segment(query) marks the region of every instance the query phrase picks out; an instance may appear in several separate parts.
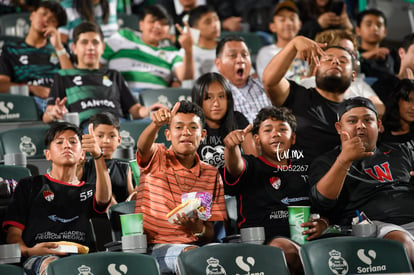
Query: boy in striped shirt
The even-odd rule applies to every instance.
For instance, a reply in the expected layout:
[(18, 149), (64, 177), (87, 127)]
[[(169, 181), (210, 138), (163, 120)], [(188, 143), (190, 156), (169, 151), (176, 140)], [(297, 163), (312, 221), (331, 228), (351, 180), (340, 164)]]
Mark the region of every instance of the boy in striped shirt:
[[(186, 101), (179, 101), (171, 110), (164, 108), (158, 110), (152, 114), (152, 122), (143, 132), (140, 136), (137, 145), (137, 162), (142, 170), (137, 194), (136, 213), (143, 213), (143, 221), (144, 231), (147, 236), (150, 254), (158, 259), (161, 273), (168, 272), (176, 272), (176, 265), (177, 257), (181, 252), (196, 248), (201, 245), (212, 242), (215, 236), (213, 221), (223, 221), (227, 219), (224, 198), (224, 191), (221, 177), (217, 169), (210, 165), (201, 161), (196, 152), (201, 140), (207, 133), (203, 128), (204, 122), (204, 115), (202, 109), (194, 103)], [(182, 195), (191, 192), (208, 193), (212, 196), (211, 209), (211, 217), (205, 221), (199, 218), (196, 210), (191, 217), (184, 214), (177, 214), (173, 224), (168, 221), (166, 215), (182, 202)], [(154, 143), (158, 131), (164, 125), (170, 125), (165, 131), (166, 139), (171, 141), (171, 147), (167, 149), (164, 145)]]

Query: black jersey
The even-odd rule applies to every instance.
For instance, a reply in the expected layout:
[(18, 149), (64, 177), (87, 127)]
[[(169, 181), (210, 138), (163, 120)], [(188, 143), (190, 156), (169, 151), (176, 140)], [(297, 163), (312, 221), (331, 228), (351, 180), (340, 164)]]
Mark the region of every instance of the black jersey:
[(75, 186), (51, 179), (48, 175), (38, 175), (40, 176), (29, 177), (21, 179), (16, 187), (12, 203), (8, 206), (8, 211), (4, 220), (3, 226), (6, 230), (8, 226), (16, 226), (23, 230), (22, 239), (29, 248), (40, 242), (70, 241), (86, 245), (90, 239), (89, 217), (105, 212), (106, 207), (99, 207), (94, 199), (95, 189), (95, 185), (82, 183)]
[(370, 219), (391, 223), (399, 225), (414, 221), (414, 184), (408, 172), (414, 171), (414, 159), (413, 152), (409, 150), (406, 146), (398, 145), (383, 145), (375, 149), (374, 155), (353, 162), (347, 175), (341, 192), (337, 200), (331, 200), (324, 197), (316, 190), (316, 184), (329, 170), (339, 154), (341, 149), (338, 147), (324, 155), (316, 159), (312, 164), (310, 170), (309, 179), (311, 186), (311, 192), (312, 204), (317, 206), (321, 212), (322, 210), (326, 214), (333, 223), (344, 225), (350, 225), (352, 218), (356, 216), (356, 210), (364, 211)]
[(3, 47), (0, 57), (0, 75), (6, 75), (11, 78), (11, 82), (20, 83), (25, 83), (31, 85), (50, 87), (52, 84), (54, 75), (60, 68), (59, 60), (54, 48), (50, 43), (46, 44), (44, 47), (38, 48), (33, 47), (27, 44), (23, 41), (19, 42), (6, 41)]
[[(127, 177), (129, 169), (129, 163), (121, 160), (107, 159), (105, 162), (108, 169), (108, 172), (110, 176), (112, 188), (112, 193), (115, 198), (118, 202), (122, 202), (126, 200), (129, 195), (127, 188)], [(82, 180), (86, 182), (90, 182), (95, 183), (96, 181), (96, 171), (95, 164), (94, 160), (89, 160), (85, 162), (83, 169), (83, 175)]]
[(68, 70), (60, 70), (55, 76), (53, 85), (51, 88), (49, 100), (48, 104), (55, 104), (55, 99), (67, 97), (67, 101), (66, 106), (69, 112), (78, 112), (81, 125), (84, 128), (90, 117), (98, 113), (105, 111), (111, 112), (118, 117), (129, 118), (129, 109), (137, 102), (126, 85), (125, 81), (121, 74), (117, 71), (109, 69), (98, 69), (94, 70), (84, 69), (72, 69)]
[(321, 96), (314, 88), (307, 89), (299, 85), (290, 80), (290, 92), (288, 97), (283, 105), (291, 110), (297, 119), (296, 143), (290, 150), (292, 159), (304, 164), (310, 164), (315, 158), (328, 151), (340, 144), (340, 138), (334, 126), (337, 121), (337, 112), (339, 107), (339, 103), (330, 101)]
[(249, 227), (262, 226), (265, 228), (266, 240), (276, 236), (283, 236), (290, 237), (287, 206), (292, 205), (310, 205), (309, 198), (309, 186), (307, 182), (303, 165), (291, 165), (283, 167), (273, 165), (261, 157), (250, 156), (243, 156), (245, 164), (245, 169), (238, 179), (232, 178), (226, 170), (225, 173), (224, 187), (226, 192), (234, 194), (237, 198), (238, 220), (238, 225), (240, 228)]

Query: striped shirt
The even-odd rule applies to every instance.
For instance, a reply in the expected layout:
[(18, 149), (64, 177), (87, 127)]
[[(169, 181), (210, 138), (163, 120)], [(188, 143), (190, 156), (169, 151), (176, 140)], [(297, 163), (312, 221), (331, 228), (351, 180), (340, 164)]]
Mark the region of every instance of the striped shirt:
[(183, 58), (175, 47), (153, 47), (143, 42), (140, 33), (129, 29), (122, 29), (106, 40), (105, 50), (100, 62), (104, 64), (108, 63), (109, 68), (120, 71), (131, 89), (155, 89), (168, 87), (173, 78), (175, 69), (183, 63)]
[[(109, 14), (108, 21), (105, 25), (103, 22), (103, 11), (100, 4), (94, 5), (94, 11), (96, 23), (101, 27), (105, 39), (109, 38), (110, 36), (118, 31), (117, 15), (116, 11), (117, 5), (117, 0), (108, 0), (109, 4)], [(67, 24), (59, 28), (59, 32), (68, 36), (69, 40), (69, 44), (72, 44), (73, 36), (73, 32), (74, 28), (84, 21), (81, 16), (78, 12), (73, 6), (73, 0), (62, 0), (60, 3), (62, 7), (66, 10), (67, 18)]]
[(261, 108), (272, 105), (270, 101), (264, 90), (263, 85), (260, 80), (250, 77), (249, 78), (246, 85), (242, 88), (238, 88), (231, 84), (232, 93), (234, 101), (234, 109), (240, 112), (248, 119), (249, 123), (254, 123), (252, 122)]
[[(169, 223), (165, 215), (181, 203), (181, 194), (188, 192), (209, 192), (213, 197), (211, 212), (212, 216), (207, 221), (223, 221), (227, 219), (226, 210), (224, 199), (224, 192), (222, 180), (217, 169), (210, 165), (201, 161), (197, 154), (195, 160), (195, 166), (190, 169), (183, 167), (176, 158), (172, 149), (167, 149), (163, 144), (156, 144), (156, 151), (149, 162), (146, 167), (142, 167), (141, 161), (137, 154), (137, 162), (141, 167), (141, 176), (138, 188), (138, 192), (135, 213), (143, 213), (143, 224), (144, 230), (147, 235), (148, 243), (192, 243), (198, 240), (193, 234), (179, 225)], [(179, 186), (188, 188), (189, 189), (181, 188)]]

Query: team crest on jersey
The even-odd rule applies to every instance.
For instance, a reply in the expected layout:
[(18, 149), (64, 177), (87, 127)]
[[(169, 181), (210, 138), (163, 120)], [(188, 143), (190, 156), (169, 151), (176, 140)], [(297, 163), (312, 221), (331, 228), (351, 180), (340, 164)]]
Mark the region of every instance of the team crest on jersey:
[(104, 75), (103, 78), (102, 84), (105, 86), (109, 87), (112, 86), (112, 81), (107, 77), (109, 76)]
[(270, 183), (274, 189), (278, 190), (280, 188), (281, 184), (281, 179), (277, 177), (273, 177), (271, 178), (270, 179)]
[(59, 60), (57, 55), (55, 54), (57, 53), (52, 53), (50, 56), (49, 63), (50, 61), (50, 63), (55, 65), (58, 64)]
[(46, 200), (49, 202), (53, 201), (54, 197), (54, 193), (50, 191), (43, 191), (43, 196), (45, 199)]

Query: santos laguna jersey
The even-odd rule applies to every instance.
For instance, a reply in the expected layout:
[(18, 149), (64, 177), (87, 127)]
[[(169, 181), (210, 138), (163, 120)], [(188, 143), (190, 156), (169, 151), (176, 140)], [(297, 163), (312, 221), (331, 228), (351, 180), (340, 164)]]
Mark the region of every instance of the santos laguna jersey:
[(60, 70), (54, 79), (54, 84), (51, 89), (49, 101), (49, 104), (55, 104), (55, 99), (67, 97), (67, 101), (66, 106), (69, 112), (78, 112), (82, 128), (85, 122), (92, 116), (103, 111), (107, 111), (112, 113), (119, 117), (128, 118), (130, 107), (137, 102), (127, 87), (123, 78), (119, 72), (108, 69), (91, 70), (85, 69), (71, 69), (69, 70)]
[(0, 75), (8, 75), (13, 83), (23, 83), (32, 85), (50, 87), (53, 82), (53, 75), (60, 69), (60, 65), (58, 57), (53, 46), (48, 43), (44, 47), (38, 48), (33, 47), (27, 44), (23, 41), (19, 42), (6, 41), (0, 55)]
[(230, 176), (227, 170), (225, 172), (225, 191), (230, 194), (234, 194), (237, 198), (238, 218), (238, 224), (240, 228), (262, 226), (265, 228), (266, 240), (275, 236), (283, 236), (290, 237), (288, 221), (288, 213), (287, 206), (292, 205), (310, 205), (309, 198), (309, 187), (307, 183), (306, 172), (307, 166), (292, 165), (286, 166), (276, 166), (267, 161), (262, 157), (257, 158), (250, 155), (244, 155), (245, 168), (239, 178), (235, 179)]
[(8, 226), (15, 226), (23, 230), (22, 238), (25, 244), (29, 247), (41, 242), (70, 241), (82, 244), (87, 245), (89, 226), (89, 218), (94, 214), (103, 213), (107, 208), (96, 209), (97, 205), (94, 200), (95, 188), (95, 184), (86, 184), (82, 181), (80, 185), (72, 185), (51, 179), (48, 175), (44, 176), (38, 176), (25, 178), (19, 181), (15, 191), (13, 200), (9, 207), (2, 226), (7, 230)]

